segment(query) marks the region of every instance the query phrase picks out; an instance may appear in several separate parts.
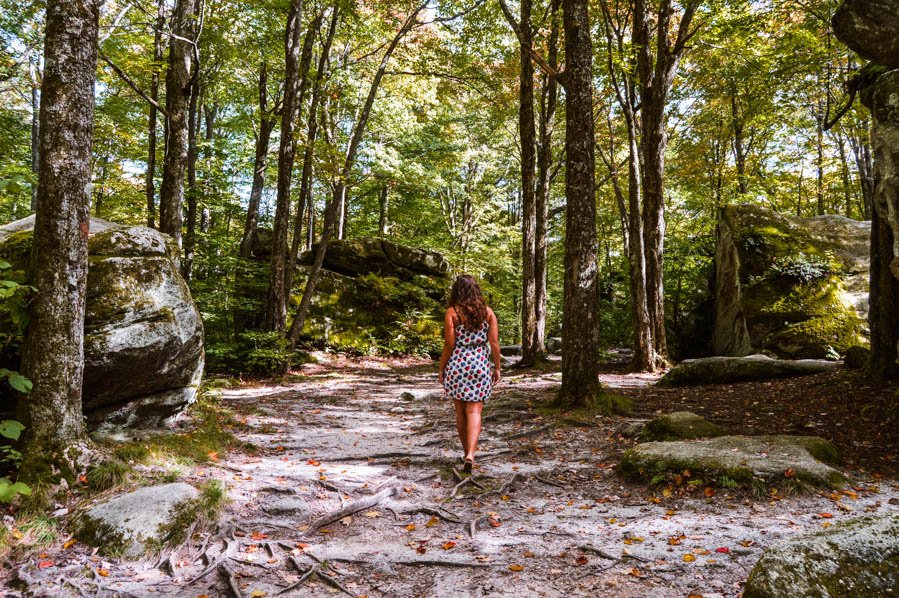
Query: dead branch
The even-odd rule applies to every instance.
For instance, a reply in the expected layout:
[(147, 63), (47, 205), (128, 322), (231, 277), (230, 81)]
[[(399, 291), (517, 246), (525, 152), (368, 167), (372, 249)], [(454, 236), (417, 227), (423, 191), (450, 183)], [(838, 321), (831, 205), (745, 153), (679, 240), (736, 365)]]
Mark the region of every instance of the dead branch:
[(504, 436), (504, 439), (509, 440), (513, 440), (533, 436), (539, 435), (552, 429), (556, 426), (556, 422), (538, 428), (514, 434)]

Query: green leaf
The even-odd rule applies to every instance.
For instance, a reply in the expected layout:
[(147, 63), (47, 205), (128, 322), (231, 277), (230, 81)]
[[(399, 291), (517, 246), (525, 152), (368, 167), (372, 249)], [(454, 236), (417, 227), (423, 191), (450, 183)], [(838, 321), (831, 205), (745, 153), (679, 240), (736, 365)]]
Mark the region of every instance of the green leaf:
[(16, 390), (23, 393), (27, 393), (30, 392), (33, 386), (31, 381), (20, 374), (16, 373), (9, 376), (9, 384)]
[(7, 269), (11, 267), (11, 264), (8, 262), (4, 261), (0, 261), (0, 269)]
[(16, 495), (21, 494), (31, 496), (31, 488), (25, 484), (20, 482), (12, 483), (6, 478), (0, 478), (0, 502), (7, 503), (11, 501)]
[(21, 431), (25, 429), (25, 426), (19, 422), (14, 420), (2, 420), (0, 423), (0, 435), (15, 440), (19, 439)]

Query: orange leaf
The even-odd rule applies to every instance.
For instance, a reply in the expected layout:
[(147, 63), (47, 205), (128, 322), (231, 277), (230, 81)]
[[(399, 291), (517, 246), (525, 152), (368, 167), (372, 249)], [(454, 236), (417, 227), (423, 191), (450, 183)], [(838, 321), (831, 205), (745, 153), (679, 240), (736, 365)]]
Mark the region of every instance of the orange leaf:
[(45, 568), (50, 567), (55, 565), (56, 564), (52, 561), (48, 560), (46, 561), (42, 561), (37, 565), (41, 568)]
[(790, 478), (795, 476), (795, 472), (790, 468), (788, 468), (784, 473), (784, 477), (786, 478)]
[(408, 531), (412, 531), (416, 529), (416, 525), (414, 524), (409, 524), (404, 528)]
[(456, 543), (452, 541), (445, 542), (442, 546), (444, 550), (448, 550), (456, 546)]
[(424, 546), (419, 546), (416, 550), (418, 553), (422, 554), (426, 553), (426, 549), (427, 550)]
[(686, 562), (692, 562), (696, 560), (696, 558), (693, 554), (689, 554), (689, 553), (684, 555), (683, 560)]
[(207, 455), (209, 459), (214, 461), (218, 461), (218, 455), (216, 451), (210, 451)]
[(818, 513), (818, 517), (828, 519), (833, 518), (833, 515), (829, 513), (825, 513), (821, 512), (823, 513)]
[(437, 518), (433, 515), (427, 523), (426, 522), (426, 527), (431, 527), (437, 524), (438, 522)]
[(97, 569), (97, 573), (102, 576), (105, 577), (109, 577), (110, 573), (108, 570), (101, 568)]
[(258, 532), (254, 532), (251, 537), (252, 540), (261, 540), (267, 538), (267, 535)]
[(309, 459), (307, 462), (307, 464), (314, 466), (316, 466), (320, 465), (320, 462), (313, 459)]
[(500, 527), (501, 523), (497, 520), (489, 517), (488, 522), (492, 527)]
[(710, 487), (706, 487), (705, 490), (705, 496), (707, 497), (711, 497), (718, 493), (712, 488)]
[(515, 571), (521, 571), (525, 568), (523, 566), (519, 565), (510, 565), (509, 568), (510, 570)]
[(575, 562), (579, 566), (587, 564), (589, 560), (586, 556), (582, 555), (578, 557), (577, 558)]
[(67, 549), (74, 545), (77, 541), (73, 538), (65, 542), (63, 546), (63, 549)]

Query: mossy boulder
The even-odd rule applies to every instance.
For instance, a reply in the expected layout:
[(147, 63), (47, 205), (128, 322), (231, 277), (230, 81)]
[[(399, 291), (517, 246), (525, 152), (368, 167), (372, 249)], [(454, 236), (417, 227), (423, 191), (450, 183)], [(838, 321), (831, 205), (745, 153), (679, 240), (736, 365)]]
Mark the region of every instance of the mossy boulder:
[(899, 594), (899, 510), (886, 513), (872, 514), (841, 522), (819, 531), (786, 539), (766, 549), (752, 571), (743, 592), (743, 598), (790, 598), (800, 596), (810, 598), (868, 598), (876, 596), (894, 596)]
[(730, 383), (801, 376), (830, 371), (839, 366), (836, 362), (810, 359), (804, 360), (788, 360), (774, 359), (764, 355), (753, 355), (745, 357), (725, 357), (721, 356), (684, 360), (668, 371), (658, 382), (658, 386), (680, 386)]
[(164, 545), (180, 531), (179, 513), (186, 512), (192, 503), (200, 498), (200, 491), (185, 483), (171, 483), (162, 485), (142, 487), (132, 492), (120, 495), (93, 507), (82, 513), (75, 519), (74, 534), (77, 539), (91, 546), (99, 547), (101, 554), (137, 558)]
[[(149, 228), (138, 226), (125, 226), (94, 218), (90, 222), (89, 255), (84, 342), (85, 362), (82, 401), (90, 430), (95, 433), (115, 433), (123, 428), (156, 428), (180, 414), (196, 397), (203, 373), (204, 355), (202, 322), (189, 290), (175, 263), (179, 251), (169, 237)], [(0, 257), (10, 262), (14, 269), (27, 270), (32, 236), (33, 216), (0, 228)], [(0, 397), (3, 412), (10, 415), (15, 409), (14, 396)], [(3, 356), (4, 366), (18, 370), (18, 355), (13, 351)], [(9, 322), (0, 322), (0, 326), (10, 326)]]
[[(439, 353), (442, 345), (442, 332), (446, 293), (450, 283), (447, 260), (438, 253), (401, 245), (384, 239), (362, 238), (329, 243), (321, 274), (303, 332), (305, 339), (342, 349), (371, 353)], [(240, 331), (251, 331), (261, 326), (269, 274), (269, 259), (264, 251), (253, 250), (255, 259), (239, 264), (238, 296), (234, 304), (234, 317)], [(290, 298), (289, 317), (293, 315), (302, 298), (312, 259), (313, 252), (304, 252), (300, 257)], [(236, 371), (243, 364), (219, 362), (213, 366)]]
[(705, 476), (713, 480), (723, 476), (738, 483), (750, 485), (755, 482), (778, 483), (793, 479), (819, 487), (842, 488), (848, 481), (844, 475), (829, 465), (839, 461), (839, 454), (830, 442), (817, 437), (780, 435), (751, 437), (737, 436), (721, 436), (713, 439), (690, 441), (647, 442), (630, 449), (623, 455), (619, 471), (625, 475), (648, 477), (669, 472), (678, 474), (689, 469), (694, 477)]
[(646, 423), (640, 436), (640, 441), (664, 441), (722, 436), (725, 432), (721, 427), (691, 412), (681, 411), (663, 415)]
[(868, 344), (867, 311), (870, 222), (861, 222), (834, 215), (801, 218), (779, 214), (758, 205), (727, 205), (720, 210), (717, 232), (715, 324), (712, 346), (716, 355), (741, 356), (766, 351), (788, 359), (817, 359), (842, 355), (849, 347)]

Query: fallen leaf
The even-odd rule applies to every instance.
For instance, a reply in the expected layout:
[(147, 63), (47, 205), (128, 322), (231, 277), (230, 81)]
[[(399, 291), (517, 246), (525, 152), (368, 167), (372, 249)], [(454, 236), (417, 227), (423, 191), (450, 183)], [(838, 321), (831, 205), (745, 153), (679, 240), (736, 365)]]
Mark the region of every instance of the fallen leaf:
[(414, 524), (409, 524), (405, 526), (405, 529), (408, 531), (413, 531), (416, 529), (416, 525), (413, 523)]
[(74, 538), (65, 542), (63, 546), (63, 549), (67, 549), (73, 546), (77, 542)]
[(575, 563), (580, 566), (586, 564), (590, 561), (589, 560), (586, 556), (582, 555), (575, 560)]
[(686, 562), (692, 562), (696, 560), (696, 558), (693, 554), (689, 554), (689, 553), (684, 555), (683, 560)]
[(50, 567), (55, 565), (56, 564), (52, 561), (48, 560), (46, 561), (42, 561), (37, 565), (41, 568), (45, 568)]
[(729, 553), (729, 548), (725, 547), (720, 547), (716, 549), (716, 552), (721, 553)]
[(523, 566), (519, 565), (510, 565), (509, 568), (510, 570), (515, 571), (521, 571), (525, 568)]
[(446, 541), (442, 546), (444, 550), (448, 550), (456, 546), (456, 543), (452, 541)]
[(501, 523), (497, 520), (489, 517), (488, 522), (492, 527), (500, 527)]
[(436, 516), (432, 516), (428, 522), (426, 523), (426, 527), (431, 527), (437, 524), (438, 522), (438, 518), (437, 520)]
[(368, 518), (378, 518), (381, 514), (377, 511), (370, 511), (365, 513), (365, 517)]
[(259, 540), (266, 539), (268, 535), (257, 532), (254, 532), (251, 536), (252, 541), (253, 540)]
[(100, 569), (97, 569), (97, 573), (101, 576), (105, 577), (109, 577), (110, 573), (107, 569), (102, 568), (98, 568)]
[(818, 513), (818, 517), (821, 518), (828, 519), (833, 518), (833, 515), (829, 513)]

